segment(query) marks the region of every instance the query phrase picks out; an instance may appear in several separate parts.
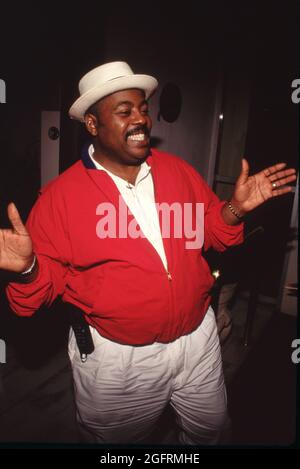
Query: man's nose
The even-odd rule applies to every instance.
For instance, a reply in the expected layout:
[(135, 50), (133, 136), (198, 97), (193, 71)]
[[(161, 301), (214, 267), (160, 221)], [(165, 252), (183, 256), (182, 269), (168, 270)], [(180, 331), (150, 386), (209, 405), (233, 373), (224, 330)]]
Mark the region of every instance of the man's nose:
[(143, 125), (147, 123), (147, 114), (144, 113), (138, 110), (137, 110), (133, 112), (132, 117), (132, 122), (136, 124), (141, 124)]

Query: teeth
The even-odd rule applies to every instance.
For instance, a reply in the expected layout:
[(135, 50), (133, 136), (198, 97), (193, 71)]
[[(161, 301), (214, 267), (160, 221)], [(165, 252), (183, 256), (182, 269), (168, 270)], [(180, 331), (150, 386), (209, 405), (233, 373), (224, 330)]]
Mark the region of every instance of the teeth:
[(127, 138), (134, 141), (143, 141), (145, 138), (145, 134), (133, 134), (135, 135), (131, 135)]

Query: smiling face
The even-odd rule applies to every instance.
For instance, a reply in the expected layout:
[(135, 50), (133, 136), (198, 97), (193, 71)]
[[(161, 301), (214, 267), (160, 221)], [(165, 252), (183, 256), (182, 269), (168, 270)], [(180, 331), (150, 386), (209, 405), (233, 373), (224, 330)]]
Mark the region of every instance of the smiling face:
[(99, 162), (104, 162), (108, 160), (115, 163), (132, 166), (140, 165), (145, 160), (149, 154), (150, 146), (150, 134), (152, 123), (148, 113), (148, 105), (143, 91), (136, 89), (130, 89), (111, 94), (101, 100), (93, 106), (93, 114), (89, 111), (85, 117), (85, 121), (87, 129), (94, 137), (95, 157)]

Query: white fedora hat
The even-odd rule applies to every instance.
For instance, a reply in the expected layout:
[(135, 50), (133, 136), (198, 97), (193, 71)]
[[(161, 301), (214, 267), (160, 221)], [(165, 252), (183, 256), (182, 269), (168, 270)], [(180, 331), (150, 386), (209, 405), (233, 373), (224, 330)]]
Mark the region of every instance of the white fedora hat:
[(89, 107), (102, 98), (118, 91), (135, 88), (144, 90), (147, 100), (158, 86), (158, 82), (154, 77), (146, 75), (134, 74), (132, 70), (126, 62), (116, 61), (99, 66), (93, 69), (82, 77), (79, 83), (79, 90), (80, 96), (73, 104), (69, 110), (69, 116), (73, 119), (84, 121), (84, 116)]

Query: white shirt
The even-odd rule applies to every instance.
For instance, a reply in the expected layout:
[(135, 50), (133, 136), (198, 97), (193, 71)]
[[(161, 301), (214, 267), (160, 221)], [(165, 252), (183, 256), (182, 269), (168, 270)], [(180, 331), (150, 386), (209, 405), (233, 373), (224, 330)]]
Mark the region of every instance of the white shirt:
[(142, 163), (134, 185), (120, 177), (115, 175), (100, 164), (93, 158), (94, 149), (93, 145), (90, 145), (89, 150), (89, 155), (92, 161), (98, 170), (103, 170), (112, 178), (126, 204), (138, 223), (144, 235), (154, 247), (161, 259), (166, 270), (168, 271), (167, 262), (161, 234), (158, 214), (155, 203), (154, 189), (153, 180), (151, 172), (151, 167), (145, 162)]

